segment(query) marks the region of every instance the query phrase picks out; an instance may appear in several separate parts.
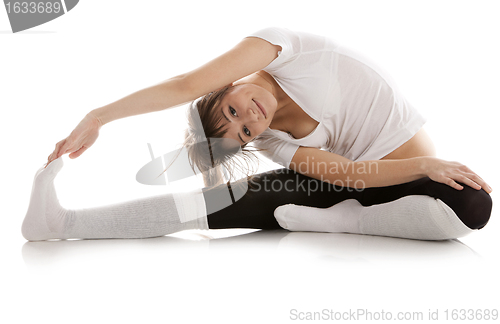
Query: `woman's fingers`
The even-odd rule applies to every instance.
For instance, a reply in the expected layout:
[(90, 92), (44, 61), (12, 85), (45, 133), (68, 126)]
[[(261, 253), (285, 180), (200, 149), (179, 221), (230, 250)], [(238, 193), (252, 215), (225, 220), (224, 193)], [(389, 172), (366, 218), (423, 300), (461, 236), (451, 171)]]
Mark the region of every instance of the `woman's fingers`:
[(465, 171), (463, 172), (466, 177), (477, 184), (481, 188), (474, 187), (477, 188), (479, 191), (482, 187), (487, 193), (490, 193), (492, 191), (490, 186), (479, 176), (474, 172), (472, 170), (465, 166), (463, 166)]
[(60, 153), (65, 151), (62, 150), (65, 150), (68, 142), (64, 139), (56, 144), (56, 146), (53, 152), (49, 155), (47, 164), (46, 166), (51, 162), (59, 157), (64, 153)]
[(56, 159), (61, 148), (65, 143), (66, 141), (66, 139), (64, 139), (57, 143), (55, 148), (49, 159), (52, 160)]
[(487, 193), (491, 193), (491, 189), (488, 184), (477, 175), (474, 173), (462, 173), (464, 174), (459, 174), (454, 177), (450, 180), (448, 184), (454, 188), (461, 190), (462, 188), (464, 188), (454, 181), (455, 180), (477, 190), (484, 189)]
[(481, 190), (481, 186), (476, 182), (472, 180), (473, 177), (469, 174), (466, 175), (461, 175), (457, 180), (477, 190)]
[(96, 140), (99, 134), (99, 130), (102, 126), (102, 124), (98, 119), (98, 118), (91, 114), (87, 114), (80, 122), (75, 129), (71, 132), (69, 136), (57, 143), (53, 152), (49, 155), (47, 164), (67, 153), (69, 153), (71, 159), (78, 157), (88, 149)]
[(478, 175), (469, 168), (465, 166), (464, 167), (470, 178), (482, 187), (486, 192), (490, 193), (492, 190), (490, 186)]
[(60, 147), (55, 157), (56, 159), (58, 158), (67, 152), (68, 149), (71, 145), (70, 141), (67, 138), (65, 141), (64, 139), (64, 144), (60, 146)]
[(55, 155), (58, 150), (59, 146), (61, 142), (58, 142), (55, 147), (54, 151), (49, 155), (48, 160), (48, 161), (52, 160), (54, 155)]
[(70, 158), (73, 159), (78, 157), (89, 148), (87, 147), (81, 147), (80, 149), (70, 154), (69, 155)]
[(490, 193), (492, 190), (490, 186), (480, 177), (474, 174), (473, 180), (477, 183), (488, 193)]
[(74, 150), (74, 144), (73, 146), (74, 141), (69, 137), (57, 143), (56, 148), (49, 159), (56, 159), (65, 154)]
[(69, 147), (70, 146), (68, 141), (65, 141), (65, 144), (61, 146), (56, 156), (56, 158), (58, 158), (67, 152)]
[(482, 188), (486, 189), (489, 188), (489, 187), (485, 181), (476, 174), (472, 172), (473, 173), (466, 173), (466, 176), (472, 181), (477, 184), (478, 190)]
[(450, 178), (449, 178), (442, 183), (444, 183), (452, 187), (453, 188), (458, 190), (462, 190), (463, 188), (464, 187), (460, 185), (452, 179)]
[(468, 167), (457, 162), (450, 162), (434, 158), (430, 158), (426, 160), (427, 164), (426, 173), (432, 180), (446, 184), (458, 190), (462, 190), (463, 188), (462, 184), (477, 190), (484, 189), (487, 193), (491, 193), (493, 191), (486, 182)]

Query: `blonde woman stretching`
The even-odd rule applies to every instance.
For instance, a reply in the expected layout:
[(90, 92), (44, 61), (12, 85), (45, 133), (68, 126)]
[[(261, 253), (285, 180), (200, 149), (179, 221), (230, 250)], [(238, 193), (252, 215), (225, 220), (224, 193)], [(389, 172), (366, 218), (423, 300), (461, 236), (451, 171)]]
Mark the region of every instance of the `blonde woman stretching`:
[[(422, 127), (426, 120), (402, 95), (389, 75), (368, 59), (326, 37), (282, 28), (266, 28), (245, 37), (232, 49), (197, 69), (136, 92), (115, 102), (90, 111), (69, 136), (57, 144), (45, 167), (41, 167), (35, 176), (30, 204), (21, 230), (27, 240), (79, 238), (142, 238), (160, 236), (187, 229), (247, 228), (267, 229), (283, 228), (294, 231), (342, 232), (428, 240), (440, 240), (460, 237), (484, 227), (489, 219), (492, 207), (491, 189), (484, 180), (465, 165), (436, 158), (433, 143)], [(105, 206), (79, 210), (63, 209), (58, 201), (53, 181), (63, 164), (62, 155), (69, 153), (70, 158), (77, 158), (96, 141), (100, 128), (113, 120), (173, 107), (190, 102), (185, 144), (191, 163), (203, 172), (206, 188), (184, 193), (162, 195)], [(250, 157), (249, 143), (267, 157), (285, 167), (245, 178), (231, 185), (222, 176), (222, 167), (231, 174), (236, 165), (232, 148), (209, 139), (224, 138), (239, 144), (241, 157)], [(243, 181), (251, 185), (240, 199), (234, 199), (226, 208), (214, 210), (210, 207), (224, 189), (233, 192)], [(208, 138), (210, 154), (203, 154), (203, 141)]]

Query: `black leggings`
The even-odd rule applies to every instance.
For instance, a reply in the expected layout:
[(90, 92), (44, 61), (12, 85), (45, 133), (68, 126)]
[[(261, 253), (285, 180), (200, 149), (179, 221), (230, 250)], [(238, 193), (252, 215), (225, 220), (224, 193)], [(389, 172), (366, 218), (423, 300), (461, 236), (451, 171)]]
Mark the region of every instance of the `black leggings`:
[[(303, 175), (288, 169), (278, 169), (256, 175), (248, 182), (249, 186), (248, 190), (242, 198), (225, 208), (208, 215), (208, 224), (210, 229), (237, 228), (270, 229), (281, 229), (274, 216), (274, 210), (278, 207), (285, 204), (294, 204), (322, 208), (326, 208), (348, 199), (355, 199), (364, 206), (386, 203), (410, 195), (425, 195), (440, 199), (452, 209), (465, 225), (472, 229), (480, 229), (486, 225), (490, 217), (492, 206), (491, 196), (483, 190), (477, 190), (460, 183), (465, 189), (457, 190), (447, 185), (436, 182), (427, 177), (406, 183), (383, 187), (366, 188), (361, 191), (352, 188), (335, 186)], [(210, 199), (216, 199), (218, 190), (228, 190), (226, 184), (211, 189), (203, 188), (204, 200), (209, 203)], [(238, 185), (237, 181), (232, 187), (233, 193)]]

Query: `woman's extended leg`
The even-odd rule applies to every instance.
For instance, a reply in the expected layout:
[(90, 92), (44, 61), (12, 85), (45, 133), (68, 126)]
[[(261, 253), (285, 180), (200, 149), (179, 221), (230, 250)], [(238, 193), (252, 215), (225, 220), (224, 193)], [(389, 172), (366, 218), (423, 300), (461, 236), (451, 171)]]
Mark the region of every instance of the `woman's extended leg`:
[(208, 229), (204, 202), (201, 190), (192, 193), (168, 194), (133, 200), (105, 206), (78, 210), (66, 210), (60, 206), (53, 183), (56, 176), (64, 165), (61, 156), (48, 165), (46, 169), (40, 168), (35, 176), (29, 207), (22, 226), (22, 233), (25, 238), (31, 241), (54, 239), (80, 238), (87, 239), (116, 238), (141, 238), (161, 236), (188, 229)]

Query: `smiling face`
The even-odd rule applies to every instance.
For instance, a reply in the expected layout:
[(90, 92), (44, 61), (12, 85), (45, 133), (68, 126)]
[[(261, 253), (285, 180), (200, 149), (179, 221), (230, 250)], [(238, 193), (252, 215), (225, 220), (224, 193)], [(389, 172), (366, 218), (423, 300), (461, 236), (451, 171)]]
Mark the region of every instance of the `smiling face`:
[(233, 139), (242, 145), (247, 143), (266, 130), (269, 126), (273, 118), (277, 108), (277, 102), (272, 93), (257, 85), (251, 84), (240, 84), (232, 87), (224, 96), (219, 106), (215, 111), (221, 118), (222, 123), (224, 123), (227, 131), (224, 137)]

